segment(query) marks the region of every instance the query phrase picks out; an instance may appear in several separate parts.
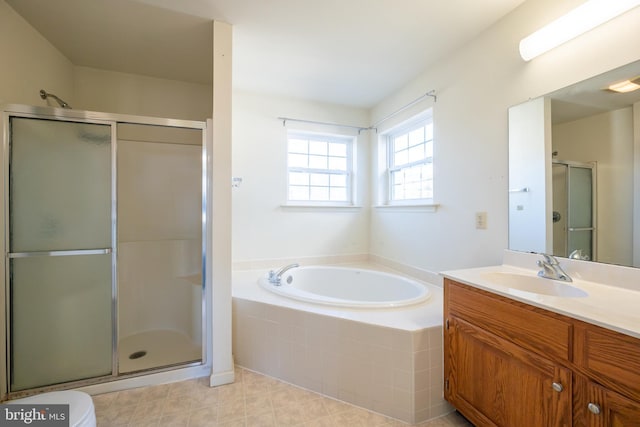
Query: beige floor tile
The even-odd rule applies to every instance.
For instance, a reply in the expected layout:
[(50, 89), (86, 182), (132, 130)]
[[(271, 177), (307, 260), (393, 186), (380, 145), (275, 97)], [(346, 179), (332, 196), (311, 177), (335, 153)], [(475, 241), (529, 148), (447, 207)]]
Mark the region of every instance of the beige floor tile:
[(117, 395), (115, 399), (111, 405), (126, 406), (134, 405), (140, 402), (145, 392), (145, 388), (136, 388), (134, 389), (117, 392)]
[(245, 415), (246, 416), (244, 400), (237, 400), (230, 403), (220, 403), (218, 406), (218, 423), (224, 423), (241, 418), (244, 419)]
[(352, 407), (351, 409), (333, 415), (334, 420), (342, 425), (348, 425), (348, 423), (354, 423), (354, 425), (381, 426), (388, 424), (389, 418), (383, 416), (363, 409), (362, 408)]
[(262, 414), (267, 413), (273, 414), (273, 407), (271, 403), (271, 400), (268, 394), (257, 394), (245, 396), (245, 408), (247, 416), (258, 415)]
[(260, 374), (250, 371), (244, 371), (242, 377), (242, 381), (245, 385), (245, 387), (253, 387), (264, 386), (269, 387), (274, 386), (280, 383), (279, 381), (273, 378)]
[(257, 415), (247, 415), (246, 420), (246, 427), (277, 427), (276, 421), (273, 412), (268, 412)]
[(460, 414), (458, 412), (454, 412), (450, 414), (449, 414), (444, 417), (443, 418), (450, 422), (452, 426), (461, 427), (473, 427), (473, 425)]
[(149, 387), (146, 387), (141, 394), (140, 399), (142, 402), (146, 402), (165, 399), (168, 396), (171, 385), (170, 384), (161, 385)]
[(452, 427), (453, 425), (448, 421), (444, 418), (440, 418), (438, 419), (429, 421), (418, 424), (418, 426), (416, 427)]
[(117, 405), (113, 405), (106, 410), (96, 415), (99, 421), (99, 425), (111, 426), (120, 425), (126, 425), (128, 424), (136, 409), (136, 405), (121, 406)]
[(162, 416), (168, 415), (185, 412), (187, 413), (192, 409), (193, 400), (191, 397), (182, 395), (184, 396), (167, 397), (164, 401), (163, 411)]
[(323, 398), (323, 404), (330, 414), (336, 414), (350, 410), (352, 406), (344, 402), (329, 398)]
[(286, 387), (279, 387), (275, 389), (272, 388), (270, 395), (271, 401), (275, 409), (276, 408), (286, 406), (296, 402), (298, 395), (292, 387), (288, 386)]
[(164, 415), (160, 419), (158, 425), (162, 427), (184, 427), (188, 426), (189, 422), (189, 418), (190, 414), (186, 412), (182, 412), (184, 413), (179, 413)]
[(385, 425), (387, 427), (405, 427), (409, 426), (409, 424), (405, 422), (389, 418), (388, 417), (387, 422)]
[(267, 382), (253, 382), (251, 383), (244, 383), (243, 386), (244, 393), (247, 397), (249, 395), (260, 394), (269, 394), (271, 391), (271, 385)]
[(159, 427), (162, 425), (160, 419), (154, 419), (150, 420), (141, 420), (131, 421), (128, 425), (128, 427)]
[[(204, 378), (129, 390), (93, 396), (99, 427), (146, 427), (150, 426), (169, 427), (290, 427), (404, 427), (410, 425), (355, 406), (288, 384), (267, 376), (237, 367), (235, 383), (218, 387), (209, 387), (208, 378)], [(474, 427), (459, 414), (453, 413), (437, 420), (420, 424), (415, 427)]]
[(218, 399), (220, 404), (232, 403), (238, 400), (242, 400), (244, 397), (244, 388), (242, 383), (236, 382), (237, 383), (230, 384), (223, 387), (219, 387), (218, 394)]
[(297, 402), (293, 402), (288, 404), (284, 404), (274, 408), (276, 422), (278, 427), (295, 426), (312, 420), (306, 410), (305, 406)]
[(117, 396), (117, 392), (112, 393), (108, 393), (97, 395), (92, 396), (93, 404), (94, 402), (94, 407), (97, 412), (103, 411), (110, 407), (115, 400)]
[(215, 407), (220, 403), (219, 399), (218, 390), (214, 388), (211, 388), (195, 393), (189, 398), (191, 401), (191, 409), (193, 410), (205, 407)]
[(317, 393), (307, 390), (301, 388), (293, 387), (292, 386), (295, 396), (295, 400), (300, 402), (319, 399), (319, 398), (324, 397), (323, 396)]
[(363, 421), (359, 420), (352, 420), (336, 419), (335, 417), (331, 417), (333, 418), (334, 426), (337, 427), (372, 427), (368, 425)]
[(305, 411), (311, 419), (322, 418), (330, 415), (330, 414), (324, 405), (322, 399), (316, 398), (317, 399), (303, 401), (299, 403), (304, 407)]
[(190, 412), (188, 427), (207, 427), (219, 425), (217, 423), (218, 412), (217, 408), (203, 408)]
[(163, 413), (164, 404), (164, 400), (155, 400), (148, 402), (142, 402), (137, 405), (133, 414), (130, 419), (130, 423), (136, 423), (149, 420), (156, 420), (160, 419)]
[(244, 427), (246, 426), (244, 418), (239, 420), (233, 420), (228, 422), (216, 424), (217, 427)]
[(310, 421), (303, 424), (303, 427), (334, 427), (336, 426), (331, 415), (315, 419)]
[(187, 380), (189, 381), (184, 381), (172, 383), (169, 386), (168, 396), (174, 396), (191, 395), (195, 390), (197, 385), (197, 381), (191, 380)]

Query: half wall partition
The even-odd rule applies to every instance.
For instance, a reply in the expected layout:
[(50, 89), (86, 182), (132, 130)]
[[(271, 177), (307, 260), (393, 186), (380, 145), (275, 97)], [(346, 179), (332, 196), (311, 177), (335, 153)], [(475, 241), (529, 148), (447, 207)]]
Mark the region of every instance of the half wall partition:
[(46, 389), (59, 389), (105, 382), (118, 378), (201, 364), (205, 361), (202, 326), (206, 316), (204, 295), (206, 243), (206, 123), (199, 122), (14, 105), (5, 107), (3, 114), (3, 211), (5, 235), (2, 268), (4, 275), (2, 378), (0, 397), (18, 396)]

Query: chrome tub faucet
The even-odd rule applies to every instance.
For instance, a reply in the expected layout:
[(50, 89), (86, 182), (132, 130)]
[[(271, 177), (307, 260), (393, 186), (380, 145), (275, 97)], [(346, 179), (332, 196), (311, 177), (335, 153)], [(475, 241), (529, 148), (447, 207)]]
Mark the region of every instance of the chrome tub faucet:
[(543, 260), (538, 260), (537, 265), (543, 269), (538, 272), (538, 276), (544, 278), (568, 282), (572, 282), (571, 278), (560, 266), (558, 260), (554, 256), (541, 253), (540, 255), (545, 259)]
[(296, 268), (300, 266), (298, 263), (294, 263), (285, 266), (276, 271), (271, 270), (270, 272), (269, 270), (268, 281), (272, 284), (278, 286), (282, 285), (281, 284), (281, 278), (284, 273), (289, 270), (293, 268)]

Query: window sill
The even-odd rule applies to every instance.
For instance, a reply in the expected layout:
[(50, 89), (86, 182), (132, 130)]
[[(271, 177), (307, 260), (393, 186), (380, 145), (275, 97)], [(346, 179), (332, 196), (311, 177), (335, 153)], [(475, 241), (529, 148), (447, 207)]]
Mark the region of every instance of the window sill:
[(389, 205), (378, 205), (374, 206), (375, 209), (386, 210), (392, 210), (414, 212), (436, 212), (438, 207), (441, 205), (437, 204), (391, 204)]
[(340, 210), (357, 210), (362, 208), (362, 206), (345, 204), (303, 204), (290, 203), (286, 204), (280, 205), (281, 208), (287, 210), (317, 210), (315, 209), (324, 210), (322, 209), (331, 210), (335, 209)]

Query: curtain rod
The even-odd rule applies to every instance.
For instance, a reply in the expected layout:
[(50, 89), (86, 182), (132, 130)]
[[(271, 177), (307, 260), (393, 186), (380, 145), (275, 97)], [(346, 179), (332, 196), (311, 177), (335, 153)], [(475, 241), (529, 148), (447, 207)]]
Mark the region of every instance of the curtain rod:
[(363, 130), (369, 130), (369, 127), (365, 127), (341, 124), (325, 122), (307, 120), (290, 118), (284, 117), (278, 117), (277, 119), (282, 121), (285, 127), (287, 121), (319, 125), (330, 126), (345, 128), (356, 129), (359, 133)]
[(377, 127), (382, 123), (388, 120), (416, 104), (422, 100), (427, 97), (432, 97), (435, 103), (438, 100), (435, 94), (435, 90), (430, 90), (421, 96), (386, 116), (381, 119), (374, 124), (369, 127), (369, 129), (375, 129), (377, 133)]
[(377, 127), (382, 123), (411, 107), (427, 97), (432, 97), (435, 103), (438, 100), (435, 94), (435, 90), (431, 90), (426, 93), (381, 119), (374, 124), (368, 127), (363, 127), (348, 125), (324, 122), (307, 120), (282, 117), (278, 117), (277, 119), (282, 121), (285, 127), (287, 121), (320, 125), (356, 129), (359, 133), (364, 130), (375, 130), (377, 133)]

